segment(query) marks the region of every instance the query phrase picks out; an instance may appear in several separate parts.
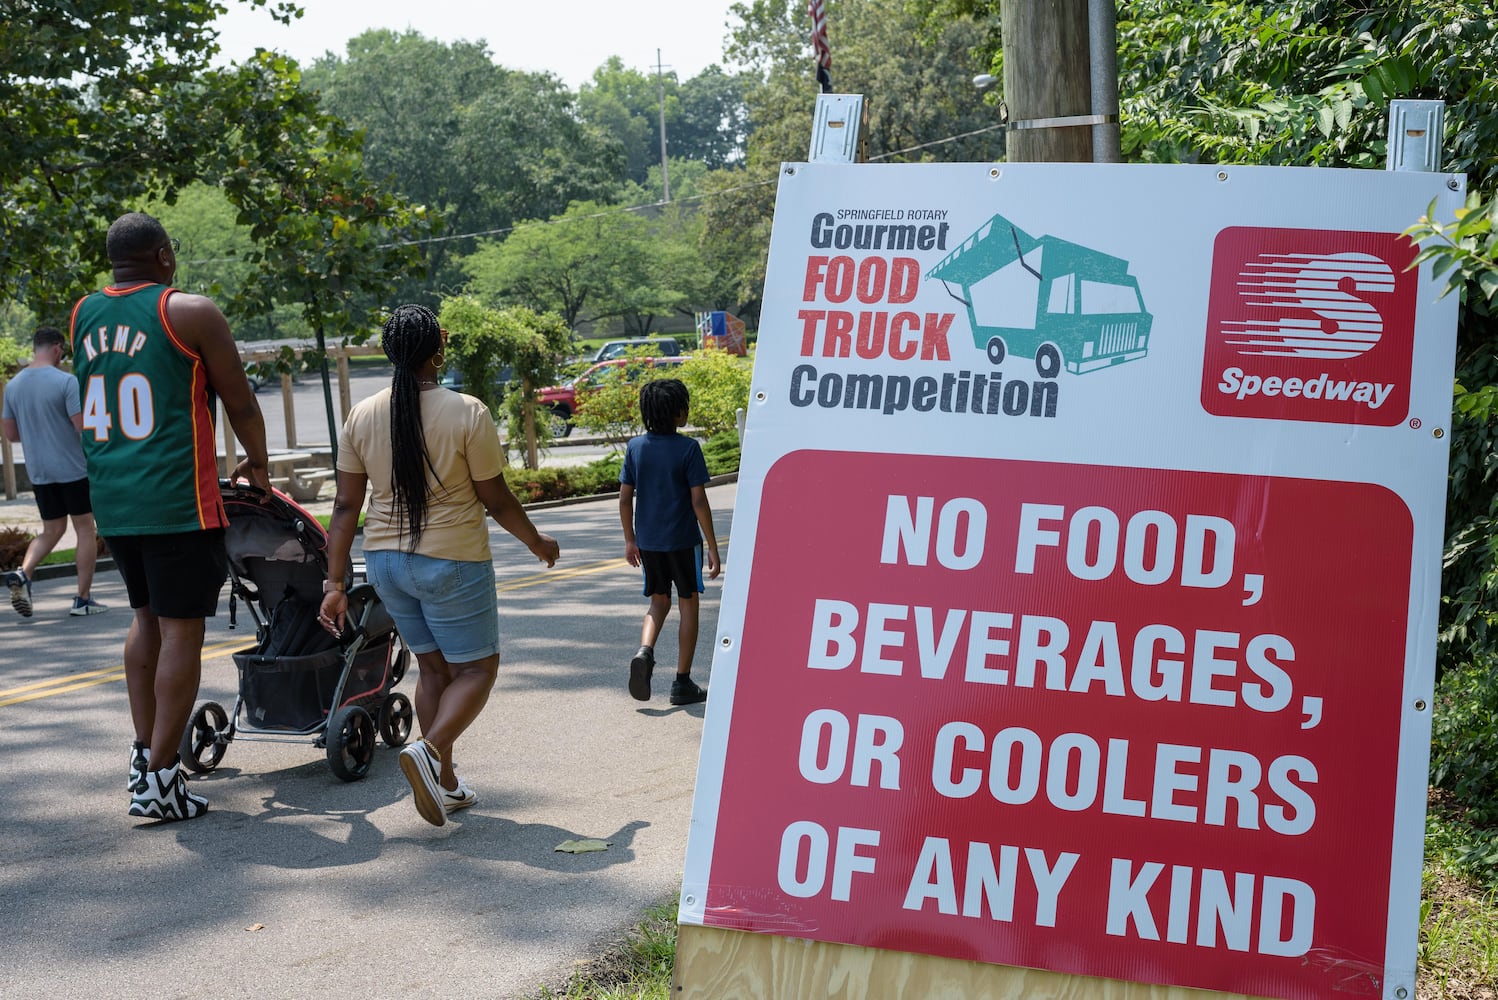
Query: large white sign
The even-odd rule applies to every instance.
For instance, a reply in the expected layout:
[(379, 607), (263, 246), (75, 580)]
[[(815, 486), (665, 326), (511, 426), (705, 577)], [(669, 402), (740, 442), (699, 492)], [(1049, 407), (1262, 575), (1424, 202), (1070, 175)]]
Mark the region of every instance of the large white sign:
[(1456, 314), (1402, 235), (1434, 198), (1446, 218), (1462, 203), (1462, 181), (1443, 175), (1284, 168), (1042, 165), (798, 165), (782, 167), (734, 529), (681, 904), (681, 921), (1113, 978), (1284, 997), (1412, 997)]

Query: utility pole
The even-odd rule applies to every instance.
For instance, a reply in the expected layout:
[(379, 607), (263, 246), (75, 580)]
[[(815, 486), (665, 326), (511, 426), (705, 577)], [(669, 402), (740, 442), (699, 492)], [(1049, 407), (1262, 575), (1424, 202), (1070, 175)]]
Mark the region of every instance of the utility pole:
[(662, 72), (665, 67), (661, 64), (661, 50), (658, 48), (656, 65), (658, 86), (661, 159), (663, 195), (662, 203), (669, 203), (670, 199), (668, 171), (667, 144), (663, 79)]
[(1088, 162), (1093, 160), (1092, 126), (1094, 122), (1089, 52), (1088, 0), (1001, 0), (1004, 56), (1004, 100), (1009, 113), (1008, 158), (1010, 162)]

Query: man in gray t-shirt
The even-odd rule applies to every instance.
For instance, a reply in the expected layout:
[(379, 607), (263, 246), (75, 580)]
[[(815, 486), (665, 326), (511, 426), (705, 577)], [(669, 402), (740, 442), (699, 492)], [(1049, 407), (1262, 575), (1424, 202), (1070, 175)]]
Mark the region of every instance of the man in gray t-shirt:
[(31, 583), (36, 568), (63, 536), (70, 518), (76, 535), (76, 563), (78, 590), (69, 615), (83, 616), (108, 610), (89, 596), (97, 556), (97, 538), (88, 488), (87, 469), (79, 437), (85, 423), (77, 380), (58, 367), (64, 355), (64, 335), (54, 327), (43, 327), (34, 333), (32, 362), (5, 385), (0, 425), (7, 440), (24, 444), (27, 477), (31, 480), (43, 527), (29, 545), (21, 568), (4, 574), (14, 609), (25, 618), (32, 616)]

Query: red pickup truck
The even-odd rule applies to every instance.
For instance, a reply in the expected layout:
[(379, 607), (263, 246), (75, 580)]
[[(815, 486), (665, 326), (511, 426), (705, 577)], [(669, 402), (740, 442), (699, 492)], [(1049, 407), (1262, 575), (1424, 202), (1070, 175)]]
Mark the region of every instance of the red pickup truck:
[(685, 356), (648, 356), (633, 358), (620, 358), (593, 364), (569, 382), (540, 389), (537, 396), (538, 404), (547, 408), (553, 416), (553, 434), (564, 437), (571, 433), (573, 416), (584, 405), (588, 394), (599, 387), (613, 372), (623, 369), (627, 378), (633, 372), (642, 372), (641, 365), (653, 369), (675, 367), (687, 360)]

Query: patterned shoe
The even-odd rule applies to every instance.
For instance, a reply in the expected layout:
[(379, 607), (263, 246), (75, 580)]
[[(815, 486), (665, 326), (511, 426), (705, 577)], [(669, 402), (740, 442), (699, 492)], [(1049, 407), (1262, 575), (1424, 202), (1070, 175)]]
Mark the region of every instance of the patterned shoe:
[(178, 759), (168, 768), (146, 771), (133, 794), (128, 812), (130, 816), (162, 821), (176, 821), (196, 818), (208, 812), (208, 803), (203, 797), (190, 793)]
[(8, 572), (5, 577), (5, 581), (9, 589), (11, 603), (16, 612), (22, 616), (28, 618), (32, 616), (33, 610), (31, 595), (31, 580), (20, 570)]
[(459, 810), (473, 806), (478, 800), (478, 795), (459, 777), (456, 789), (450, 791), (442, 789), (443, 805), (446, 813), (450, 814)]
[(423, 819), (435, 826), (446, 825), (447, 812), (443, 805), (440, 783), (440, 758), (425, 738), (403, 748), (399, 754), (399, 764), (412, 789), (416, 807)]
[(75, 596), (72, 607), (69, 612), (70, 616), (84, 616), (103, 613), (109, 610), (108, 606), (104, 605), (89, 598)]
[(137, 741), (133, 743), (130, 755), (127, 787), (127, 791), (136, 792), (146, 772), (149, 768), (149, 748)]

